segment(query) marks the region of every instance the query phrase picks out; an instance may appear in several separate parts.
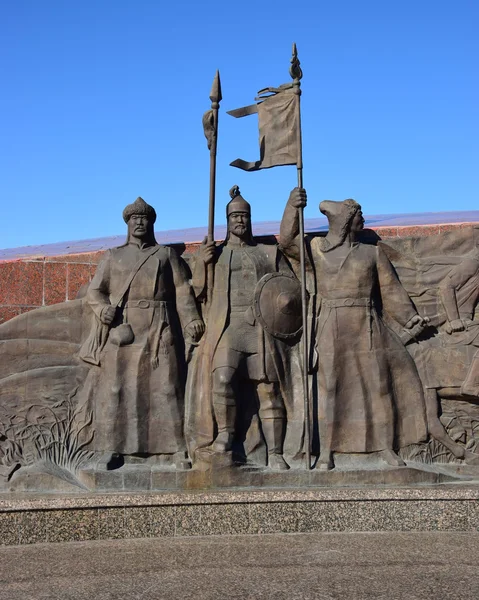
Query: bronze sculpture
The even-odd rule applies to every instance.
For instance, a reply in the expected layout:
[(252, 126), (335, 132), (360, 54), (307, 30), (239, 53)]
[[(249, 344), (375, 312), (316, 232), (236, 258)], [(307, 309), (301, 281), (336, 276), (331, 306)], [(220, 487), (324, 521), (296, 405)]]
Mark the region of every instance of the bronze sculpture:
[[(257, 244), (252, 236), (250, 204), (243, 200), (236, 185), (231, 191), (232, 198), (227, 207), (228, 233), (224, 243), (216, 247), (212, 244), (204, 243), (193, 271), (193, 286), (199, 300), (212, 296), (208, 309), (206, 332), (189, 375), (188, 433), (190, 437), (190, 454), (192, 458), (211, 452), (216, 454), (231, 453), (238, 429), (238, 421), (253, 410), (256, 396), (259, 408), (258, 413), (267, 448), (269, 468), (277, 470), (289, 469), (283, 454), (287, 412), (292, 426), (295, 421), (293, 396), (301, 383), (295, 343), (299, 336), (301, 305), (296, 296), (299, 290), (299, 285), (284, 299), (294, 320), (287, 318), (286, 328), (292, 323), (291, 339), (288, 344), (263, 326), (255, 313), (255, 291), (265, 283), (261, 279), (272, 273), (284, 272), (286, 277), (292, 278), (291, 271), (276, 245)], [(207, 290), (207, 268), (214, 263), (214, 290)]]
[[(424, 257), (418, 267), (418, 273), (436, 270), (439, 274), (436, 292), (434, 288), (434, 276), (430, 276), (426, 286), (429, 292), (435, 294), (437, 305), (431, 316), (434, 335), (424, 337), (419, 344), (410, 346), (410, 351), (415, 361), (424, 384), (429, 433), (450, 453), (450, 460), (461, 459), (471, 465), (479, 464), (477, 446), (473, 441), (472, 428), (464, 443), (459, 444), (457, 431), (453, 433), (454, 439), (446, 432), (444, 425), (451, 422), (451, 417), (442, 416), (441, 400), (457, 402), (464, 407), (460, 412), (466, 415), (466, 421), (473, 418), (473, 407), (479, 396), (479, 379), (478, 322), (475, 316), (479, 295), (479, 253), (477, 246), (460, 258), (458, 263), (445, 256)], [(461, 240), (457, 238), (456, 245), (460, 250)], [(411, 290), (418, 294), (418, 289)]]
[[(470, 345), (477, 347), (479, 343), (478, 339), (479, 333), (477, 322), (473, 321), (475, 308), (479, 299), (479, 251), (477, 248), (448, 273), (441, 285), (441, 300), (444, 307), (447, 319), (446, 330), (447, 334), (451, 336), (450, 344), (456, 346), (460, 344), (466, 346)], [(467, 374), (461, 388), (461, 395), (468, 396), (475, 398), (479, 397), (479, 351), (475, 351)]]
[(128, 227), (128, 235), (126, 244), (110, 251), (99, 266), (88, 289), (87, 300), (95, 315), (91, 334), (84, 344), (80, 353), (83, 360), (93, 365), (84, 389), (94, 409), (94, 449), (103, 455), (99, 463), (110, 468), (117, 455), (127, 456), (172, 455), (177, 466), (184, 464), (186, 450), (183, 433), (183, 403), (185, 374), (183, 333), (197, 343), (204, 331), (204, 325), (199, 315), (184, 265), (173, 249), (157, 244), (153, 231), (156, 214), (153, 208), (140, 198), (124, 209), (123, 217)]
[[(296, 165), (298, 188), (303, 188), (303, 167), (301, 117), (301, 81), (303, 74), (298, 54), (296, 43), (293, 43), (289, 72), (292, 81), (276, 87), (266, 87), (258, 91), (254, 104), (227, 112), (236, 119), (258, 113), (260, 161), (248, 162), (238, 158), (229, 165), (248, 171), (273, 168), (284, 165)], [(311, 469), (311, 432), (308, 369), (308, 331), (305, 327), (302, 337), (302, 390), (304, 418), (305, 456), (307, 468)], [(306, 258), (303, 244), (299, 244), (298, 273), (301, 289), (301, 313), (303, 322), (307, 322)], [(300, 206), (297, 219), (300, 238), (304, 238), (304, 220), (303, 211)]]
[[(172, 485), (194, 487), (253, 481), (261, 466), (281, 473), (259, 474), (260, 481), (335, 482), (341, 481), (344, 461), (334, 473), (284, 473), (290, 466), (311, 468), (311, 455), (320, 455), (316, 465), (322, 472), (332, 470), (339, 455), (375, 455), (383, 460), (378, 469), (403, 466), (407, 462), (478, 463), (479, 417), (473, 410), (479, 396), (478, 320), (474, 317), (479, 296), (479, 258), (475, 233), (436, 236), (442, 251), (417, 239), (364, 243), (362, 209), (354, 200), (321, 202), (320, 209), (330, 220), (327, 237), (304, 238), (303, 211), (307, 199), (303, 184), (300, 101), (302, 71), (294, 44), (290, 72), (293, 82), (260, 90), (254, 104), (228, 113), (236, 117), (258, 114), (261, 159), (250, 164), (238, 159), (231, 164), (247, 171), (296, 164), (299, 185), (291, 194), (282, 222), (279, 248), (274, 239), (260, 244), (252, 235), (250, 206), (234, 186), (227, 209), (228, 235), (218, 246), (214, 242), (215, 185), (219, 102), (223, 99), (218, 72), (210, 93), (211, 109), (204, 114), (203, 123), (210, 153), (210, 193), (208, 235), (197, 255), (190, 258), (193, 275), (172, 248), (158, 245), (152, 232), (157, 213), (140, 198), (123, 211), (129, 234), (125, 245), (107, 252), (83, 298), (21, 316), (0, 327), (4, 358), (0, 375), (0, 477), (16, 479), (18, 471), (48, 473), (77, 485), (111, 485), (113, 489), (130, 489), (140, 470), (144, 476), (143, 489), (163, 489)], [(187, 452), (196, 469), (245, 466), (235, 471), (167, 473), (157, 465), (188, 468)], [(392, 469), (394, 476), (408, 480), (408, 471)]]
[[(363, 453), (380, 452), (387, 464), (399, 466), (404, 464), (395, 451), (401, 447), (426, 440), (427, 434), (425, 408), (421, 384), (415, 365), (401, 341), (383, 322), (380, 311), (385, 310), (407, 330), (425, 325), (398, 279), (391, 264), (381, 248), (360, 243), (355, 237), (365, 225), (360, 206), (353, 199), (341, 202), (325, 201), (319, 205), (329, 222), (329, 232), (325, 238), (314, 238), (309, 246), (320, 305), (313, 332), (317, 361), (319, 424), (321, 452), (316, 468), (329, 469), (334, 467), (333, 453)], [(298, 255), (298, 209), (306, 204), (306, 193), (297, 187), (290, 195), (281, 224), (280, 243), (285, 253), (295, 259)]]
[[(176, 482), (178, 486), (254, 485), (261, 466), (280, 471), (287, 465), (304, 468), (306, 448), (300, 348), (302, 324), (299, 284), (283, 254), (287, 254), (294, 269), (299, 240), (295, 236), (295, 203), (305, 203), (305, 191), (294, 190), (281, 229), (282, 252), (272, 239), (260, 244), (251, 236), (250, 208), (235, 189), (228, 209), (229, 236), (221, 245), (204, 244), (197, 256), (191, 256), (194, 289), (207, 322), (205, 335), (185, 266), (172, 249), (156, 245), (152, 232), (153, 210), (139, 199), (124, 214), (132, 234), (126, 245), (108, 252), (85, 297), (23, 314), (0, 327), (3, 360), (0, 384), (2, 475), (14, 487), (28, 480), (40, 490), (49, 489), (41, 474), (93, 489), (135, 489), (142, 473), (141, 489), (164, 489), (172, 484), (163, 466), (187, 467), (186, 446), (195, 468), (214, 472)], [(479, 451), (477, 398), (474, 387), (477, 346), (478, 265), (476, 231), (474, 227), (436, 236), (363, 243), (361, 208), (353, 201), (321, 204), (331, 223), (328, 236), (307, 239), (309, 308), (313, 352), (309, 353), (312, 389), (313, 456), (321, 444), (320, 470), (328, 470), (336, 462), (335, 479), (320, 479), (325, 473), (269, 473), (279, 485), (312, 481), (324, 486), (357, 477), (357, 465), (373, 456), (376, 471), (406, 464), (413, 469), (390, 472), (401, 481), (410, 481), (421, 464), (451, 466), (449, 473), (473, 474)], [(183, 435), (183, 391), (188, 366), (185, 427)], [(214, 288), (207, 287), (209, 265), (214, 267)], [(349, 454), (366, 457), (347, 463)], [(105, 472), (123, 461), (126, 467)], [(41, 430), (42, 450), (35, 449)], [(388, 310), (401, 324), (388, 319)], [(196, 350), (185, 352), (185, 342)], [(216, 467), (236, 468), (228, 473)], [(186, 366), (185, 354), (193, 358)]]

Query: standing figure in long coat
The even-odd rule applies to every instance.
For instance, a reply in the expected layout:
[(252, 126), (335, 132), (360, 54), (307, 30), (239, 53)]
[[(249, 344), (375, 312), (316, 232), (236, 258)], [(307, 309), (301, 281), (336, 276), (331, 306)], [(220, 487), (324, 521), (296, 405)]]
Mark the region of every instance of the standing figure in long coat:
[[(333, 453), (365, 453), (380, 452), (383, 459), (390, 465), (399, 466), (404, 464), (395, 451), (402, 447), (427, 439), (426, 415), (422, 386), (414, 363), (401, 340), (382, 320), (382, 310), (386, 312), (408, 331), (425, 325), (398, 279), (393, 267), (380, 247), (361, 243), (356, 240), (356, 234), (363, 229), (364, 221), (360, 205), (352, 199), (341, 202), (322, 201), (319, 210), (328, 217), (330, 231), (325, 238), (315, 237), (307, 247), (313, 263), (319, 305), (312, 333), (317, 357), (318, 415), (321, 453), (316, 468), (329, 469), (334, 467)], [(280, 244), (287, 255), (296, 259), (298, 252), (298, 208), (307, 204), (304, 190), (296, 189), (291, 194), (281, 223)]]
[(93, 365), (85, 386), (94, 413), (94, 449), (102, 455), (99, 463), (109, 468), (118, 455), (127, 456), (172, 455), (174, 465), (179, 466), (184, 463), (186, 448), (183, 430), (186, 369), (184, 358), (184, 336), (197, 342), (204, 331), (204, 325), (199, 315), (185, 266), (174, 249), (157, 244), (152, 230), (157, 215), (152, 207), (139, 198), (124, 209), (123, 217), (128, 227), (127, 243), (109, 251), (99, 265), (88, 290), (87, 299), (94, 313), (94, 321), (90, 336), (83, 345), (80, 355), (83, 360)]

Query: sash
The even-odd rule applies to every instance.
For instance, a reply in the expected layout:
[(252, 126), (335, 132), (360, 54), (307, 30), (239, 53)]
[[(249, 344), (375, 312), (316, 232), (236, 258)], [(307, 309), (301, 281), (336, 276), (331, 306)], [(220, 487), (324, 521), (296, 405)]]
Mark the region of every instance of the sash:
[[(88, 337), (82, 345), (79, 354), (80, 359), (90, 364), (99, 366), (100, 362), (100, 354), (107, 340), (110, 326), (101, 322), (99, 318), (95, 315), (93, 324)], [(129, 289), (134, 278), (138, 272), (148, 259), (160, 250), (163, 247), (159, 245), (153, 247), (151, 250), (143, 255), (133, 268), (122, 287), (120, 292), (110, 303), (111, 306), (118, 307), (122, 302)]]

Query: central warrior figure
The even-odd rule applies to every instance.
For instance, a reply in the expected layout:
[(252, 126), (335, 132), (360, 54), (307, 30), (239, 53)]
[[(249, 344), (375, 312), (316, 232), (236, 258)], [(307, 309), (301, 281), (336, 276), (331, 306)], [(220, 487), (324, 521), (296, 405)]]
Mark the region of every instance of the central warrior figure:
[[(291, 378), (292, 345), (284, 344), (268, 332), (258, 320), (254, 307), (259, 281), (268, 274), (284, 272), (286, 282), (297, 284), (285, 259), (275, 245), (257, 244), (252, 235), (250, 205), (241, 196), (236, 185), (230, 192), (232, 199), (227, 206), (227, 235), (224, 243), (217, 247), (213, 244), (203, 244), (193, 272), (193, 288), (200, 301), (208, 294), (208, 316), (205, 337), (199, 349), (196, 367), (189, 378), (190, 396), (198, 405), (196, 410), (190, 406), (190, 417), (186, 427), (194, 438), (190, 455), (207, 446), (209, 453), (220, 454), (231, 451), (239, 423), (257, 396), (258, 414), (268, 454), (268, 467), (278, 470), (289, 469), (282, 453), (286, 424), (285, 394), (282, 394), (286, 377)], [(208, 266), (214, 262), (214, 290), (206, 290)], [(296, 303), (294, 314), (287, 324), (300, 325), (300, 303)], [(287, 396), (292, 397), (294, 384)], [(288, 418), (292, 411), (291, 403)]]

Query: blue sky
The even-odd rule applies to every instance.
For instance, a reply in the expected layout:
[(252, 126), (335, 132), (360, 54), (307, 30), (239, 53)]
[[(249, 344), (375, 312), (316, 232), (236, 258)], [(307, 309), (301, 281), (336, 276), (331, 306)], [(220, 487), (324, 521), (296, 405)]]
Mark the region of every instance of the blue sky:
[(104, 236), (124, 232), (121, 209), (140, 195), (158, 209), (158, 230), (207, 225), (209, 157), (201, 125), (202, 114), (211, 105), (208, 96), (215, 70), (220, 68), (223, 92), (220, 115), (216, 222), (223, 223), (229, 188), (236, 183), (253, 207), (255, 221), (280, 219), (290, 189), (296, 184), (295, 167), (282, 167), (249, 174), (228, 166), (237, 156), (252, 161), (258, 157), (256, 117), (234, 120), (225, 111), (251, 103), (259, 89), (287, 82), (292, 41), (296, 41), (304, 74), (302, 103), (304, 183), (310, 197), (305, 217), (317, 217), (319, 200), (353, 197), (361, 203), (366, 214), (479, 209), (479, 82), (477, 68), (479, 53), (479, 3), (475, 0), (307, 0), (240, 3), (227, 2), (142, 0), (22, 0), (0, 3), (0, 74), (3, 92), (0, 96), (0, 190), (3, 206), (18, 209), (12, 226), (2, 226), (0, 248)]

